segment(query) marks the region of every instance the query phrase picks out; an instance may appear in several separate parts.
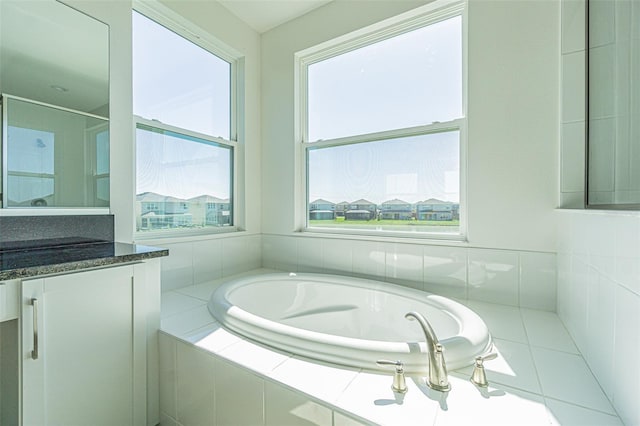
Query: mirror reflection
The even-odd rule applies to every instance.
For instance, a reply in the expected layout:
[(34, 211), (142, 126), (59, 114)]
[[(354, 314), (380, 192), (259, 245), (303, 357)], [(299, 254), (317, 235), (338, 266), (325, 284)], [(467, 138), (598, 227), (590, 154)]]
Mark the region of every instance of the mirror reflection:
[(589, 207), (621, 209), (640, 209), (640, 60), (640, 39), (636, 31), (640, 26), (640, 3), (632, 0), (588, 1), (588, 182), (588, 203)]
[(109, 30), (107, 25), (56, 0), (0, 0), (0, 92), (2, 96), (2, 207), (107, 207), (109, 203), (109, 135), (108, 131), (109, 95)]
[(5, 144), (6, 164), (6, 186), (4, 190), (6, 207), (109, 207), (109, 160), (108, 123), (105, 119), (5, 96), (4, 101), (7, 139)]
[(66, 5), (54, 0), (42, 1), (0, 0), (0, 92), (75, 110), (108, 117), (108, 26)]

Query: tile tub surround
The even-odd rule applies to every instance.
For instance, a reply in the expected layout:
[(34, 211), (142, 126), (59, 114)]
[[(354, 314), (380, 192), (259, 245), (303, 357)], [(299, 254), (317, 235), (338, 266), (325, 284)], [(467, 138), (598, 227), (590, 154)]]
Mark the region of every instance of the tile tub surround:
[(329, 273), (380, 280), (424, 290), (460, 300), (475, 300), (556, 312), (556, 253), (487, 249), (455, 246), (384, 242), (299, 235), (287, 236), (264, 234), (262, 238), (262, 266), (291, 272), (306, 272)]
[[(427, 389), (422, 378), (411, 377), (408, 381), (409, 392), (401, 398), (390, 390), (392, 374), (377, 374), (312, 362), (297, 356), (273, 350), (226, 331), (207, 311), (206, 304), (211, 293), (223, 280), (214, 281), (163, 293), (160, 349), (161, 365), (161, 405), (163, 424), (176, 425), (228, 424), (277, 425), (318, 424), (322, 425), (399, 424), (457, 425), (461, 424), (604, 425), (622, 425), (621, 421), (555, 313), (476, 301), (467, 302), (469, 306), (483, 317), (493, 334), (500, 357), (485, 364), (490, 387), (482, 391), (470, 383), (471, 367), (450, 372), (451, 392), (444, 394)], [(262, 269), (240, 275), (274, 271)]]
[(241, 232), (208, 236), (191, 240), (175, 242), (170, 239), (158, 240), (142, 240), (146, 243), (166, 248), (170, 251), (170, 255), (162, 260), (162, 290), (167, 291), (193, 285), (255, 269), (261, 267), (262, 260), (261, 241), (261, 235)]

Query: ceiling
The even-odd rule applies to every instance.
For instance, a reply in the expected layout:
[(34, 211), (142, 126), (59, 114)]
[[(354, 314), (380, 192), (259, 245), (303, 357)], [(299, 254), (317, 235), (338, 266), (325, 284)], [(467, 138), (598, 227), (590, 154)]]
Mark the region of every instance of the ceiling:
[(258, 32), (263, 33), (275, 27), (305, 14), (334, 0), (217, 0), (227, 9)]
[(107, 114), (109, 87), (109, 30), (107, 25), (57, 1), (0, 1), (0, 89), (3, 93), (81, 111)]

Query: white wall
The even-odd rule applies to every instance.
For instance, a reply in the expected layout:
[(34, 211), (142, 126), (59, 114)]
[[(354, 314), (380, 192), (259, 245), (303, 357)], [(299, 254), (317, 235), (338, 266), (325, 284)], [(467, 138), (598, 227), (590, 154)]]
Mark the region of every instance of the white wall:
[(468, 187), (469, 242), (472, 246), (549, 251), (555, 251), (555, 235), (553, 209), (557, 207), (559, 100), (560, 1), (480, 1), (469, 1), (469, 30)]
[[(476, 0), (469, 3), (469, 72), (467, 197), (468, 205), (468, 245), (475, 247), (553, 252), (555, 248), (555, 228), (553, 211), (557, 203), (557, 189), (559, 114), (559, 73), (560, 1), (502, 1)], [(265, 234), (289, 235), (295, 230), (294, 199), (296, 176), (294, 145), (294, 53), (413, 8), (426, 2), (383, 1), (365, 2), (336, 1), (265, 33), (262, 38), (263, 178), (263, 230)]]

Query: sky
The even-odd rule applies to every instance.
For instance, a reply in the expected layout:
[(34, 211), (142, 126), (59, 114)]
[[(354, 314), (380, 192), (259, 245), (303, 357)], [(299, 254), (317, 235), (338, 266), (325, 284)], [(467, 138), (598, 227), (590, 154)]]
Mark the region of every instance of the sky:
[[(462, 79), (461, 20), (459, 16), (312, 64), (308, 69), (308, 141), (317, 141), (454, 120), (462, 116)], [(338, 147), (309, 150), (309, 202), (321, 197), (333, 202), (352, 201), (362, 198), (378, 203), (396, 198), (412, 203), (430, 198), (459, 202), (459, 131), (442, 133)], [(139, 14), (134, 12), (134, 114), (198, 132), (229, 139), (230, 64)], [(208, 145), (198, 146), (175, 137), (165, 137), (138, 129), (138, 172), (137, 193), (149, 191), (184, 199), (203, 194), (229, 198), (231, 160), (228, 150)], [(189, 171), (184, 171), (184, 165), (189, 165)]]
[(133, 104), (134, 114), (149, 119), (155, 119), (164, 123), (209, 135), (230, 140), (230, 64), (191, 42), (157, 24), (139, 13), (133, 12)]
[(459, 131), (448, 132), (383, 141), (348, 145), (333, 148), (313, 149), (309, 151), (309, 202), (319, 198), (336, 203), (344, 201), (351, 202), (363, 198), (377, 204), (397, 198), (407, 202), (413, 203), (431, 198), (455, 202), (459, 202)]
[[(444, 21), (310, 65), (308, 74), (309, 88), (309, 127), (307, 140), (312, 142), (449, 121), (462, 117), (462, 78), (461, 17), (455, 17)], [(335, 203), (344, 201), (351, 202), (361, 198), (378, 204), (396, 198), (413, 203), (431, 198), (459, 203), (459, 131), (328, 148), (309, 150), (309, 201), (321, 198)]]

